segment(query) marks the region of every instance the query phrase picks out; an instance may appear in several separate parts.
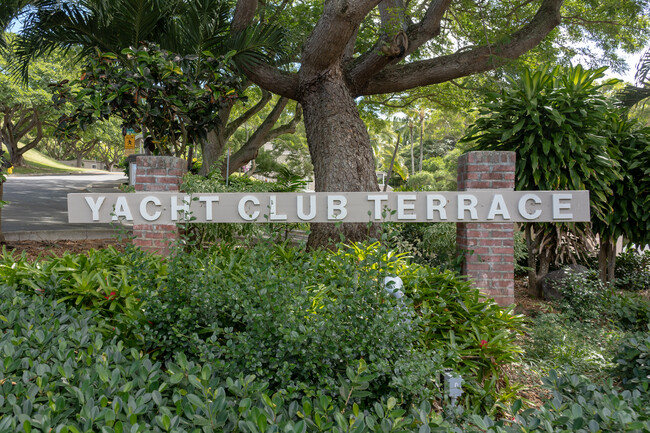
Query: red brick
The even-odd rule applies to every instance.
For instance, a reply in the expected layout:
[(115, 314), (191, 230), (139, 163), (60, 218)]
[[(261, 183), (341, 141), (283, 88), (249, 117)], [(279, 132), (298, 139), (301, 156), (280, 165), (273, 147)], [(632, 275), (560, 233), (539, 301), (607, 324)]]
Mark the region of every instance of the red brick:
[(155, 179), (156, 183), (175, 184), (179, 183), (179, 178), (170, 176), (161, 176), (157, 175), (159, 176), (155, 176)]
[(500, 288), (514, 288), (514, 281), (512, 280), (494, 280), (492, 281), (493, 287)]
[(176, 225), (170, 224), (153, 224), (152, 226), (153, 230), (166, 231), (174, 231), (177, 229)]
[(487, 181), (473, 180), (470, 180), (465, 183), (466, 189), (490, 189), (492, 186), (491, 182)]
[(485, 173), (481, 173), (480, 178), (482, 180), (496, 180), (503, 181), (504, 179), (505, 173), (499, 172), (487, 172)]
[(488, 237), (493, 238), (502, 238), (513, 237), (513, 231), (501, 230), (490, 230), (489, 233)]
[(492, 183), (491, 188), (496, 189), (513, 189), (514, 187), (514, 181), (492, 181)]
[(171, 176), (175, 176), (179, 178), (182, 178), (186, 171), (181, 169), (173, 169), (171, 168), (167, 170), (167, 175)]
[(496, 247), (507, 246), (503, 244), (507, 241), (504, 239), (486, 239), (482, 241), (482, 245)]
[(513, 255), (514, 253), (514, 248), (510, 247), (511, 248), (491, 248), (491, 252), (494, 254), (502, 254), (507, 255), (505, 254)]
[(153, 242), (151, 240), (147, 240), (142, 238), (137, 238), (133, 240), (133, 241), (135, 245), (140, 247), (151, 246), (153, 245)]
[(139, 184), (151, 183), (155, 182), (155, 178), (153, 176), (147, 175), (142, 175), (136, 172), (136, 180), (135, 178), (136, 185)]

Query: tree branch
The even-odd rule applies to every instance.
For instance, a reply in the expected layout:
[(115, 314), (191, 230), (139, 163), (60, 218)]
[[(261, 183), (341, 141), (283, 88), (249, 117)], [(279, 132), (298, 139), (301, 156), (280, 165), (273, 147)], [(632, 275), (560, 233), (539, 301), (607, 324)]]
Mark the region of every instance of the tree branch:
[(294, 134), (296, 129), (297, 124), (301, 121), (302, 117), (302, 109), (299, 103), (296, 107), (296, 111), (294, 116), (289, 123), (280, 126), (270, 131), (266, 137), (266, 141), (272, 140), (282, 135), (287, 134)]
[(271, 93), (263, 89), (262, 90), (262, 96), (256, 105), (252, 107), (236, 119), (229, 123), (226, 127), (224, 137), (226, 141), (239, 127), (264, 108), (268, 103), (272, 97)]
[(632, 29), (630, 30), (644, 31), (644, 29), (634, 26), (629, 26), (617, 21), (607, 20), (589, 20), (579, 16), (562, 16), (562, 20), (582, 25), (609, 25), (618, 27), (622, 27)]
[(563, 0), (543, 0), (537, 13), (529, 23), (500, 42), (493, 43), (489, 46), (480, 46), (470, 50), (404, 65), (396, 65), (385, 69), (371, 78), (366, 86), (355, 92), (356, 96), (405, 91), (417, 87), (444, 82), (472, 74), (487, 71), (503, 65), (507, 60), (515, 59), (537, 45), (561, 22), (560, 11)]
[(264, 64), (259, 64), (251, 68), (244, 71), (248, 78), (260, 87), (265, 89), (273, 93), (295, 100), (299, 100), (298, 81), (298, 75), (295, 73), (286, 72), (272, 66)]
[[(391, 41), (387, 40), (386, 35), (382, 35), (378, 42), (367, 52), (356, 60), (348, 69), (348, 74), (349, 80), (355, 88), (360, 88), (364, 86), (372, 76), (390, 64), (396, 62), (410, 54), (429, 40), (437, 36), (440, 32), (442, 19), (452, 0), (432, 0), (424, 17), (421, 22), (414, 26), (411, 26), (406, 33), (406, 40), (401, 47), (395, 46), (390, 49), (401, 48), (394, 52), (398, 55), (390, 55), (386, 53), (385, 47), (387, 43), (396, 44), (396, 40)], [(387, 13), (385, 19), (382, 15), (382, 21), (389, 18)]]
[(236, 5), (235, 10), (231, 24), (231, 33), (237, 33), (243, 30), (251, 24), (254, 18), (257, 8), (258, 4), (258, 0), (238, 0)]
[[(271, 112), (264, 121), (242, 147), (230, 157), (229, 173), (226, 173), (226, 164), (222, 165), (222, 174), (227, 177), (256, 157), (260, 147), (261, 147), (270, 139), (269, 136), (273, 131), (271, 130), (281, 115), (289, 100), (288, 98), (282, 96), (278, 101)], [(299, 107), (296, 110), (296, 116), (298, 116)]]
[(31, 141), (25, 145), (21, 148), (17, 147), (18, 143), (16, 143), (17, 154), (20, 155), (33, 148), (39, 143), (43, 136), (42, 123), (40, 119), (38, 111), (35, 109), (32, 115), (32, 120), (29, 125), (24, 131), (30, 131), (36, 128), (36, 137)]
[(328, 69), (342, 58), (345, 49), (355, 30), (367, 14), (378, 4), (381, 0), (340, 0), (325, 2), (324, 10), (319, 20), (305, 44), (303, 52), (303, 61), (300, 75), (311, 77)]

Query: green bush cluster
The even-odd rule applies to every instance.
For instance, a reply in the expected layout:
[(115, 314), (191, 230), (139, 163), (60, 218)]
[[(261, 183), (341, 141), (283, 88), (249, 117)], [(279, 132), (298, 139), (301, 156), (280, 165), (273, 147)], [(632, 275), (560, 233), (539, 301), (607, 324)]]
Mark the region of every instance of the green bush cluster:
[(363, 361), (347, 367), (336, 395), (330, 395), (314, 390), (314, 394), (295, 400), (282, 391), (277, 392), (252, 376), (224, 379), (211, 363), (191, 362), (182, 354), (163, 365), (142, 352), (126, 346), (116, 338), (105, 339), (101, 331), (106, 326), (100, 315), (92, 311), (81, 311), (38, 294), (27, 295), (6, 286), (0, 287), (0, 357), (0, 432), (49, 432), (66, 433), (93, 432), (241, 432), (249, 433), (278, 432), (384, 433), (389, 432), (489, 432), (502, 433), (582, 431), (650, 432), (650, 411), (648, 403), (648, 379), (640, 373), (638, 382), (625, 391), (619, 391), (610, 382), (599, 386), (578, 375), (550, 373), (544, 384), (552, 393), (552, 397), (541, 409), (523, 409), (520, 400), (507, 407), (510, 417), (496, 419), (481, 415), (461, 416), (458, 411), (434, 411), (429, 403), (405, 406), (387, 394), (367, 405), (355, 403), (375, 379)]
[(581, 320), (592, 320), (600, 318), (604, 310), (608, 292), (607, 288), (602, 282), (597, 272), (593, 270), (589, 270), (585, 272), (567, 272), (565, 277), (556, 283), (560, 292), (562, 297), (558, 304), (561, 311), (574, 317)]
[(93, 310), (102, 316), (110, 328), (121, 334), (121, 338), (127, 340), (134, 339), (141, 342), (137, 330), (142, 324), (140, 287), (136, 282), (151, 280), (166, 273), (166, 264), (156, 257), (134, 248), (128, 248), (123, 252), (110, 247), (102, 250), (91, 250), (86, 254), (75, 254), (65, 253), (61, 256), (31, 262), (24, 256), (15, 256), (5, 250), (0, 258), (0, 277), (3, 285), (19, 290), (38, 293), (50, 298), (73, 305), (78, 308)]
[(527, 334), (527, 341), (525, 345), (525, 360), (535, 370), (544, 375), (553, 369), (559, 369), (567, 367), (577, 374), (584, 375), (596, 381), (601, 380), (608, 375), (607, 370), (612, 367), (611, 354), (615, 352), (619, 342), (624, 336), (624, 332), (616, 327), (611, 325), (603, 326), (589, 322), (582, 322), (567, 314), (548, 313), (540, 315), (533, 319)]
[[(264, 382), (255, 381), (253, 376), (224, 380), (210, 363), (196, 364), (181, 355), (164, 367), (136, 349), (129, 349), (116, 339), (105, 339), (100, 331), (104, 325), (95, 312), (79, 311), (40, 295), (26, 295), (2, 285), (0, 289), (0, 311), (9, 312), (0, 317), (0, 351), (3, 361), (0, 365), (0, 432), (58, 432), (65, 433), (94, 432), (291, 432), (322, 431), (332, 432), (417, 431), (416, 419), (397, 406), (394, 398), (383, 399), (363, 410), (349, 398), (363, 391), (372, 375), (368, 375), (363, 361), (357, 368), (347, 368), (340, 396), (333, 398), (321, 393), (290, 402), (283, 393), (273, 393)], [(430, 411), (413, 410), (426, 424), (429, 420)]]
[[(372, 255), (359, 262), (352, 246), (336, 254), (325, 252), (305, 253), (287, 246), (266, 244), (245, 248), (219, 247), (205, 254), (179, 254), (169, 260), (168, 274), (156, 281), (137, 281), (142, 290), (144, 315), (149, 324), (143, 331), (148, 350), (159, 351), (160, 356), (168, 358), (180, 350), (218, 366), (223, 375), (254, 374), (277, 388), (292, 389), (305, 392), (314, 387), (332, 391), (338, 387), (338, 376), (345, 374), (346, 366), (364, 358), (377, 378), (374, 383), (377, 387), (370, 390), (375, 397), (388, 389), (404, 394), (404, 398), (433, 397), (435, 389), (430, 378), (435, 377), (441, 368), (439, 358), (433, 353), (421, 354), (413, 328), (416, 322), (408, 305), (401, 305), (381, 288), (386, 265)], [(422, 377), (420, 382), (402, 382), (398, 377)]]
[(490, 298), (483, 295), (466, 280), (460, 279), (458, 275), (449, 270), (441, 272), (434, 268), (419, 266), (411, 266), (401, 275), (405, 282), (405, 293), (412, 300), (419, 317), (419, 338), (424, 346), (439, 353), (443, 358), (444, 366), (451, 368), (465, 379), (463, 402), (465, 408), (472, 411), (496, 413), (515, 399), (517, 387), (509, 383), (502, 370), (504, 366), (518, 361), (521, 349), (516, 340), (525, 330), (524, 317), (513, 313), (513, 307), (502, 309)]
[(650, 334), (644, 332), (628, 336), (620, 345), (614, 358), (616, 365), (614, 372), (615, 376), (621, 380), (623, 385), (627, 389), (641, 388), (646, 394), (648, 391), (648, 384), (650, 381)]
[(650, 249), (642, 252), (635, 249), (627, 249), (616, 257), (615, 284), (618, 289), (633, 291), (642, 291), (650, 289)]
[[(128, 247), (124, 253), (111, 249), (29, 263), (25, 258), (4, 255), (0, 270), (6, 285), (28, 293), (39, 293), (81, 309), (95, 310), (105, 321), (105, 336), (119, 336), (129, 346), (148, 352), (153, 359), (168, 360), (178, 353), (217, 367), (222, 377), (252, 374), (293, 395), (311, 395), (315, 389), (335, 393), (347, 367), (361, 359), (366, 360), (370, 372), (375, 375), (367, 398), (374, 399), (391, 392), (405, 402), (423, 399), (440, 400), (443, 391), (438, 375), (445, 366), (463, 375), (469, 389), (464, 404), (476, 411), (502, 403), (502, 388), (497, 386), (498, 366), (516, 359), (515, 333), (521, 330), (520, 320), (484, 299), (469, 284), (453, 273), (410, 264), (403, 254), (397, 254), (376, 244), (342, 246), (336, 251), (307, 252), (284, 245), (267, 243), (245, 248), (225, 244), (209, 251), (179, 252), (165, 261)], [(399, 300), (385, 291), (382, 284), (386, 275), (402, 275), (408, 297)]]

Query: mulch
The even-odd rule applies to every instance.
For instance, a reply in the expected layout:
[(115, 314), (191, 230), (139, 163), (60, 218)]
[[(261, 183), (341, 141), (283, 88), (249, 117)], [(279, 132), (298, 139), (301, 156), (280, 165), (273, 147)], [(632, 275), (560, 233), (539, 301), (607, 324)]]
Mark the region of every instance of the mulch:
[(124, 251), (124, 241), (112, 238), (110, 239), (100, 239), (78, 240), (72, 241), (68, 240), (46, 241), (7, 241), (3, 247), (9, 253), (13, 253), (16, 257), (24, 253), (29, 261), (55, 256), (60, 256), (66, 252), (75, 254), (84, 253), (92, 249), (98, 250), (112, 246), (121, 251)]

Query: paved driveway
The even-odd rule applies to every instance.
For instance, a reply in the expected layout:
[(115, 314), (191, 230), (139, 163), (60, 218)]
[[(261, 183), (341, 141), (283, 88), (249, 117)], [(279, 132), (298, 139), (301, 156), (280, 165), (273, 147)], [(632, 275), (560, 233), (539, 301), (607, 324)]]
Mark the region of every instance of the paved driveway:
[(7, 240), (41, 239), (46, 240), (69, 239), (106, 238), (115, 234), (115, 228), (108, 224), (68, 224), (67, 219), (67, 194), (77, 192), (118, 192), (118, 186), (126, 181), (126, 177), (120, 173), (111, 174), (96, 174), (37, 176), (9, 176), (4, 185), (4, 200), (11, 202), (2, 209), (2, 228)]

